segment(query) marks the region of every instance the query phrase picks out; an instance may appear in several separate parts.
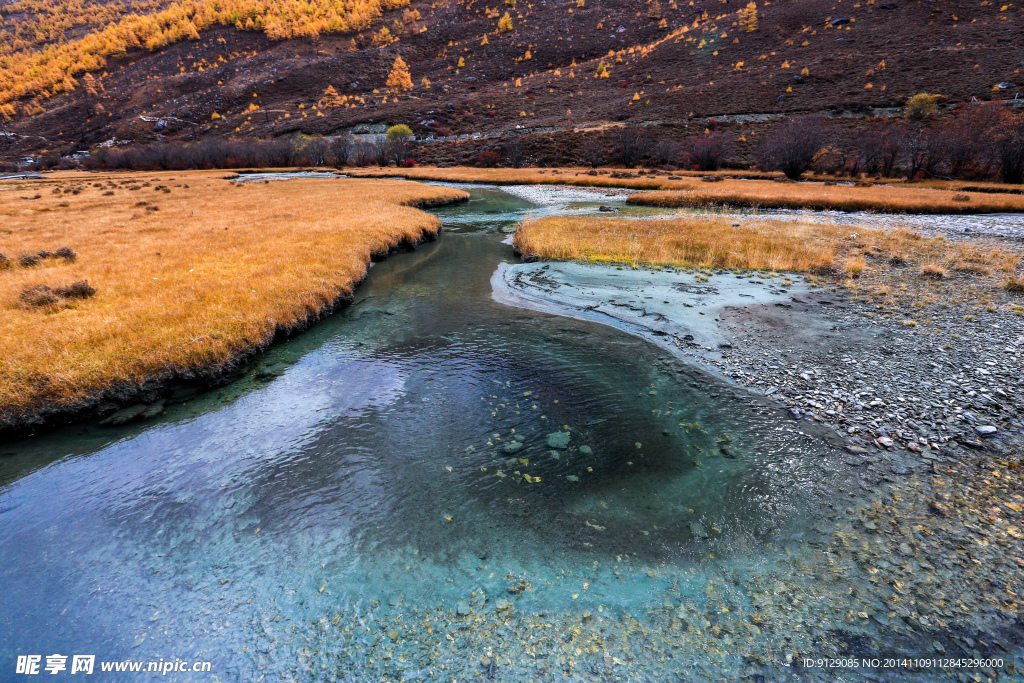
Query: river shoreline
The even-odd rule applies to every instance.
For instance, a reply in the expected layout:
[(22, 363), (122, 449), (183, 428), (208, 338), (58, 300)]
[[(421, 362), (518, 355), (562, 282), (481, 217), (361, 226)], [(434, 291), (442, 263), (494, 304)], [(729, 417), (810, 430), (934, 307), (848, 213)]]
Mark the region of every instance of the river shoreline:
[[(878, 317), (870, 304), (854, 300), (840, 287), (811, 289), (798, 277), (787, 287), (725, 272), (705, 281), (696, 275), (669, 270), (641, 271), (605, 266), (537, 262), (500, 269), (492, 280), (497, 300), (513, 305), (610, 324), (637, 335), (713, 373), (784, 403), (795, 417), (823, 422), (847, 434), (853, 448), (914, 448), (938, 451), (952, 441), (974, 448), (1002, 447), (1004, 437), (1020, 436), (1022, 354), (1024, 350), (1024, 320), (1015, 315), (991, 315), (989, 320), (965, 321), (963, 310), (932, 311), (935, 330), (925, 331), (892, 318)], [(862, 369), (906, 377), (937, 378), (971, 364), (974, 379), (936, 390), (954, 415), (935, 427), (886, 415), (897, 407), (923, 398), (891, 386), (883, 377), (866, 383)], [(970, 358), (977, 349), (971, 338), (991, 339), (992, 325), (1000, 332), (992, 358)], [(922, 342), (937, 345), (940, 337), (946, 348), (936, 349), (944, 358), (920, 351)], [(671, 305), (657, 304), (671, 287), (677, 292)], [(695, 310), (691, 298), (704, 299), (707, 313)], [(751, 298), (750, 304), (737, 305), (736, 295)], [(886, 423), (868, 431), (863, 425), (878, 421)], [(750, 280), (746, 288), (731, 284), (737, 280)], [(977, 429), (995, 423), (996, 432)], [(723, 301), (721, 283), (730, 291)], [(786, 357), (785, 362), (765, 359)], [(688, 298), (685, 291), (700, 293)]]
[[(419, 245), (437, 240), (442, 229), (439, 225), (435, 231), (424, 229), (417, 240), (403, 240), (385, 251), (371, 253), (362, 277), (351, 285), (351, 292), (343, 293), (314, 312), (288, 325), (278, 325), (269, 340), (252, 343), (234, 353), (225, 361), (188, 369), (169, 367), (159, 374), (149, 376), (141, 382), (122, 382), (93, 393), (71, 404), (57, 404), (46, 402), (28, 411), (5, 411), (0, 414), (0, 435), (10, 438), (32, 437), (41, 430), (101, 419), (101, 424), (118, 426), (159, 416), (167, 406), (190, 400), (201, 393), (227, 384), (243, 376), (266, 351), (282, 341), (307, 330), (325, 318), (346, 309), (354, 300), (353, 292), (366, 280), (371, 265), (394, 255), (415, 251)], [(441, 198), (424, 198), (408, 205), (413, 208), (428, 209), (469, 201), (467, 195), (449, 200)]]
[[(778, 285), (723, 271), (706, 280), (670, 269), (648, 271), (572, 263), (536, 262), (505, 267), (494, 274), (495, 298), (506, 304), (608, 324), (646, 339), (679, 358), (786, 408), (794, 425), (824, 424), (846, 445), (843, 465), (857, 480), (844, 514), (835, 515), (826, 552), (849, 561), (847, 572), (879, 586), (897, 586), (889, 606), (884, 600), (862, 613), (884, 627), (932, 634), (936, 655), (955, 647), (975, 651), (980, 640), (991, 653), (1011, 653), (1020, 646), (1021, 613), (1014, 593), (1000, 589), (1024, 579), (1024, 550), (1020, 541), (1024, 487), (1019, 474), (1024, 464), (1024, 320), (1021, 316), (989, 313), (982, 317), (960, 304), (927, 310), (929, 329), (908, 326), (894, 317), (877, 316), (877, 309), (838, 286), (812, 289), (801, 282), (783, 290)], [(741, 277), (765, 299), (734, 307), (694, 301)], [(657, 305), (668, 282), (684, 292), (669, 306)], [(907, 582), (930, 586), (904, 601)], [(837, 491), (837, 510), (848, 492)], [(952, 586), (979, 587), (955, 592)]]

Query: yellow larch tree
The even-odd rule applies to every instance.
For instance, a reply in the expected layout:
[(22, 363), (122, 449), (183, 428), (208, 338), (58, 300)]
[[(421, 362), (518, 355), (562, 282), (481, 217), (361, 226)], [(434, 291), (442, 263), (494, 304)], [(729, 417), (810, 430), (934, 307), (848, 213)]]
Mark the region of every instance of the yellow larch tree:
[(739, 13), (739, 21), (740, 29), (745, 32), (754, 32), (758, 30), (758, 24), (757, 7), (755, 2), (751, 1)]
[(401, 57), (397, 56), (393, 64), (392, 69), (387, 78), (386, 85), (394, 91), (401, 91), (413, 89), (413, 83), (407, 65)]
[(342, 105), (342, 100), (335, 88), (330, 84), (324, 92), (322, 99), (323, 106), (329, 108), (336, 108)]

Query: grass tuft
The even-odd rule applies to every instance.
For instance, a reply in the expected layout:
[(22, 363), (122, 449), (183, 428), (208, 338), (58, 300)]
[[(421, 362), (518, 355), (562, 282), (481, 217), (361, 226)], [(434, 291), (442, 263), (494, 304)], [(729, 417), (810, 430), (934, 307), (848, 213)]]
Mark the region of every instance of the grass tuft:
[(930, 263), (922, 266), (920, 270), (920, 276), (939, 280), (944, 279), (948, 276), (947, 270), (939, 265)]
[(1012, 294), (1024, 294), (1024, 281), (1020, 280), (1012, 276), (1004, 282), (1003, 287), (1004, 290)]
[(846, 272), (853, 278), (859, 278), (863, 273), (867, 264), (863, 257), (850, 258), (846, 263)]

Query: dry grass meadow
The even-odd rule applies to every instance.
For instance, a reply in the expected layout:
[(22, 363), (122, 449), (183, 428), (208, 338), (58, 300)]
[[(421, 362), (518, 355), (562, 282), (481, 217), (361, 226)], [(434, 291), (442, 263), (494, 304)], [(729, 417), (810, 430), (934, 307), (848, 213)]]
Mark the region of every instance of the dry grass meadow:
[[(625, 264), (632, 266), (670, 266), (691, 268), (794, 272), (833, 275), (855, 279), (885, 271), (903, 278), (941, 280), (954, 273), (1012, 279), (1022, 255), (1004, 246), (951, 242), (939, 237), (924, 237), (908, 230), (871, 230), (810, 221), (680, 215), (666, 220), (638, 220), (585, 217), (547, 217), (526, 221), (513, 238), (516, 248), (527, 258)], [(942, 269), (941, 276), (932, 270)]]
[[(348, 294), (365, 275), (372, 255), (438, 232), (439, 219), (414, 207), (446, 203), (467, 197), (460, 190), (395, 180), (294, 180), (243, 185), (227, 181), (225, 172), (171, 172), (163, 173), (56, 173), (38, 181), (0, 181), (0, 251), (8, 260), (0, 266), (0, 423), (45, 407), (69, 408), (106, 390), (179, 373), (216, 368), (242, 353), (265, 346), (279, 330), (302, 325)], [(37, 257), (40, 251), (52, 253), (67, 246), (64, 256)]]
[[(908, 184), (900, 183), (826, 184), (822, 182), (780, 182), (770, 179), (734, 179), (729, 171), (701, 174), (663, 171), (644, 174), (633, 171), (616, 171), (620, 177), (613, 177), (607, 169), (594, 176), (588, 168), (536, 169), (451, 167), (447, 168), (418, 167), (406, 169), (346, 169), (345, 173), (362, 177), (403, 177), (407, 179), (500, 184), (533, 183), (596, 187), (616, 187), (650, 191), (631, 196), (628, 200), (633, 204), (676, 208), (717, 206), (883, 212), (892, 213), (985, 213), (1024, 212), (1024, 195), (994, 192), (1009, 187), (993, 183), (972, 183), (993, 192), (966, 192), (953, 183)], [(706, 182), (703, 177), (721, 179), (716, 182)]]

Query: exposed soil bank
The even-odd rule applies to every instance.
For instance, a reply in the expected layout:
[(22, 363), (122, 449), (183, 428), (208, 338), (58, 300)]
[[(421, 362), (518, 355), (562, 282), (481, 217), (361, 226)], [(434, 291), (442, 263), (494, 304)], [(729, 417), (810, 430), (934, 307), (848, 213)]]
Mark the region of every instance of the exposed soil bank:
[[(26, 411), (0, 411), (0, 434), (7, 436), (31, 435), (42, 428), (105, 417), (104, 423), (116, 425), (157, 416), (169, 405), (188, 400), (208, 389), (226, 384), (240, 377), (261, 354), (278, 342), (308, 329), (324, 318), (346, 308), (354, 301), (351, 293), (343, 293), (317, 310), (287, 325), (279, 324), (267, 340), (254, 342), (236, 351), (225, 361), (188, 369), (172, 367), (148, 377), (142, 382), (120, 382), (90, 394), (78, 401), (68, 404), (59, 404), (47, 401)], [(424, 227), (417, 240), (401, 240), (386, 251), (372, 253), (361, 277), (351, 285), (352, 291), (366, 280), (371, 262), (381, 261), (390, 256), (415, 250), (421, 243), (435, 241), (440, 235), (440, 226)], [(434, 197), (412, 202), (407, 205), (423, 209), (463, 202), (469, 199), (467, 195), (452, 199)]]

